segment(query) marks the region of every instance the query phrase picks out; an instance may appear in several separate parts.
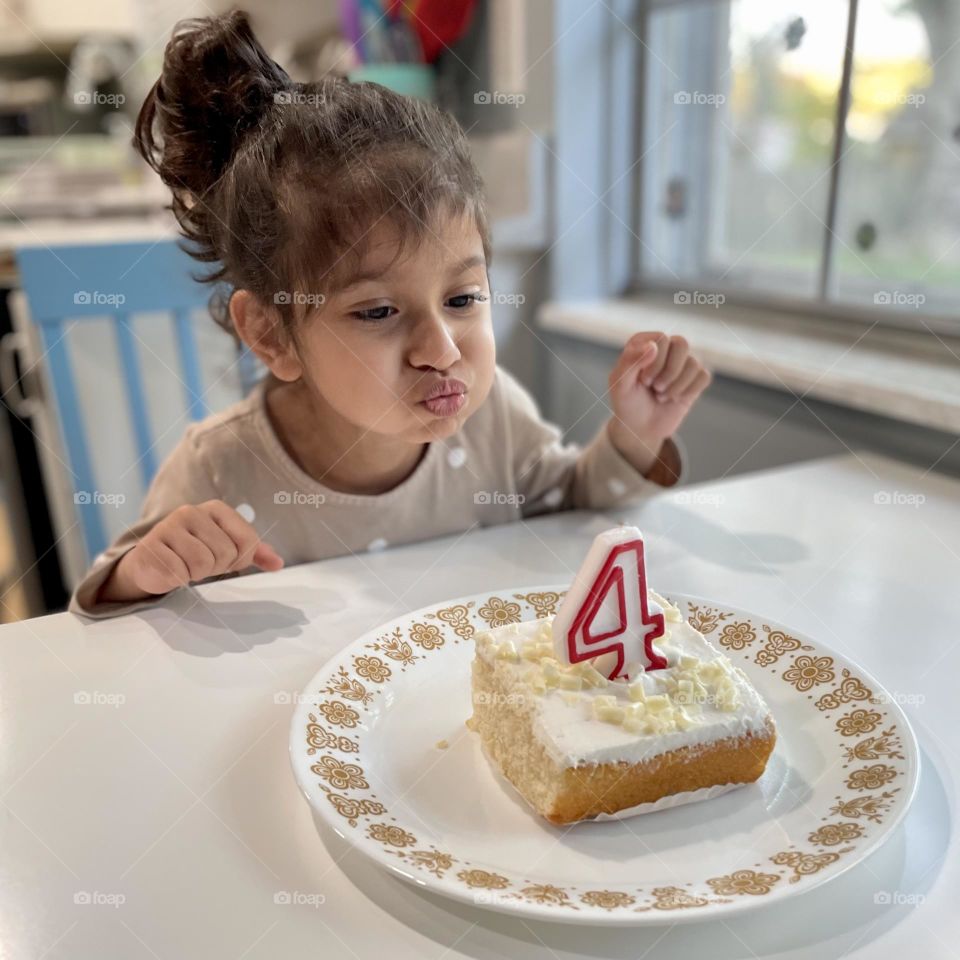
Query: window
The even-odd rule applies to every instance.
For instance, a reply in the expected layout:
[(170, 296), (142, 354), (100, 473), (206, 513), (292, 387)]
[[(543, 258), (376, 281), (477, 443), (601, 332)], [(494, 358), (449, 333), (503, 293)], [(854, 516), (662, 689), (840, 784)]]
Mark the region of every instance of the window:
[(677, 0), (647, 5), (643, 17), (639, 286), (675, 288), (681, 285), (819, 307), (834, 312), (888, 312), (905, 316), (958, 315), (960, 309), (960, 70), (960, 4), (930, 0)]

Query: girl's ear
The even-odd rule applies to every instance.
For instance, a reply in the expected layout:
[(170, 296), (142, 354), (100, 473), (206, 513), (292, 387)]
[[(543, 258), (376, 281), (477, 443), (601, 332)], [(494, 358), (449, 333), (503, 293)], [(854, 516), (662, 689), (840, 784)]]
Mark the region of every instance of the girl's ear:
[(234, 328), (241, 339), (278, 379), (293, 382), (302, 376), (302, 368), (291, 338), (284, 331), (280, 320), (275, 311), (268, 308), (250, 290), (238, 289), (232, 293), (229, 304), (230, 313)]

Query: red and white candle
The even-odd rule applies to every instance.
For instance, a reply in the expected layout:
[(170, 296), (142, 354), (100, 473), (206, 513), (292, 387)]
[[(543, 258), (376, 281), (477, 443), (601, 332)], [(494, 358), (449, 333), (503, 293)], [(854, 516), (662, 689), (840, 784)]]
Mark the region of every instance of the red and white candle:
[(572, 664), (599, 657), (604, 658), (594, 665), (611, 680), (631, 681), (640, 672), (667, 668), (668, 660), (654, 647), (654, 641), (665, 633), (663, 610), (648, 598), (644, 557), (644, 545), (640, 530), (632, 526), (622, 526), (605, 531), (596, 537), (581, 567), (563, 600), (553, 621), (553, 639), (557, 659)]

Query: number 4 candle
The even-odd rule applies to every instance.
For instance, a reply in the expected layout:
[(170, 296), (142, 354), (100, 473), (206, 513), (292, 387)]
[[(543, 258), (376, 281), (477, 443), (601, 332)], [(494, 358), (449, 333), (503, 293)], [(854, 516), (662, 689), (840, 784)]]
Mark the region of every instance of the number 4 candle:
[(632, 526), (621, 526), (601, 533), (595, 539), (581, 567), (563, 600), (553, 621), (553, 634), (556, 657), (563, 662), (575, 663), (609, 654), (597, 667), (605, 673), (607, 663), (615, 662), (607, 674), (609, 680), (632, 680), (630, 673), (667, 668), (667, 659), (654, 648), (653, 641), (665, 634), (664, 613), (656, 603), (648, 601), (643, 540), (639, 529)]

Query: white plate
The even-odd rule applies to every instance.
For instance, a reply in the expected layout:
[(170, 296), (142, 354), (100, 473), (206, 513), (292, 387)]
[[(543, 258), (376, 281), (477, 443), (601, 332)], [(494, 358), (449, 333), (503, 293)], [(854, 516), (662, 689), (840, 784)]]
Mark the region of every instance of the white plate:
[(819, 643), (759, 616), (699, 598), (670, 594), (686, 618), (744, 670), (769, 704), (778, 727), (778, 743), (759, 782), (699, 803), (617, 821), (554, 826), (535, 815), (507, 781), (494, 772), (464, 721), (471, 715), (470, 672), (475, 631), (552, 614), (566, 587), (519, 588), (496, 596), (477, 595), (414, 611), (361, 637), (322, 667), (301, 696), (291, 727), (291, 757), (297, 780), (317, 815), (349, 843), (398, 876), (438, 893), (481, 906), (530, 917), (593, 924), (648, 924), (723, 917), (805, 892), (854, 866), (888, 838), (911, 804), (920, 772), (916, 739), (899, 705), (860, 667)]

